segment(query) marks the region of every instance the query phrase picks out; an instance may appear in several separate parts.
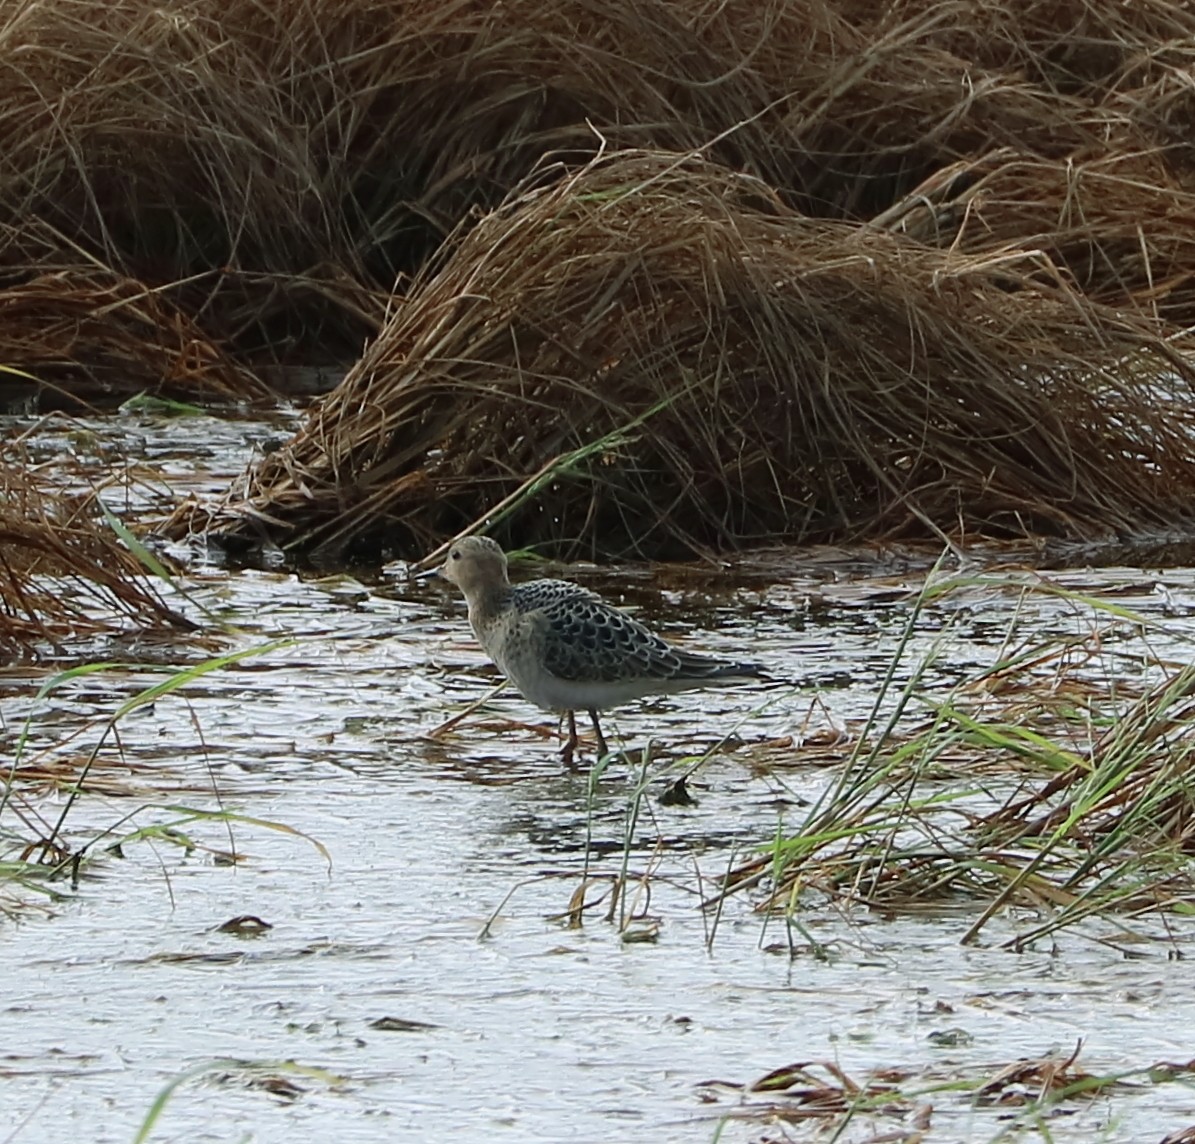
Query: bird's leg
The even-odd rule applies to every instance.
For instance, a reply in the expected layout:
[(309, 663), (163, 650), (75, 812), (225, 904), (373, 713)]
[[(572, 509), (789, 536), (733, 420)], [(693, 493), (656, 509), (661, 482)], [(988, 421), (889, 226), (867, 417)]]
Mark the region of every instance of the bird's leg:
[(578, 740), (574, 712), (570, 710), (566, 712), (569, 732), (567, 739), (561, 753), (562, 762), (568, 767), (573, 766), (573, 756)]
[(601, 730), (596, 709), (589, 709), (589, 713), (597, 739), (598, 749), (597, 756), (599, 760), (605, 757), (608, 752), (607, 745)]

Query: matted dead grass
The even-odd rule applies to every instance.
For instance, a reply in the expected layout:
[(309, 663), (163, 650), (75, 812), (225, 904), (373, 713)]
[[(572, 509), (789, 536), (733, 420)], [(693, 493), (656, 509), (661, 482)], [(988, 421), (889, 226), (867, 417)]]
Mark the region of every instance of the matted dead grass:
[[(1037, 1057), (961, 1065), (947, 1057), (928, 1066), (904, 1063), (852, 1075), (837, 1061), (803, 1060), (776, 1068), (752, 1082), (709, 1080), (699, 1086), (703, 1102), (724, 1106), (726, 1120), (757, 1123), (761, 1131), (751, 1138), (762, 1144), (793, 1144), (797, 1141), (848, 1139), (869, 1144), (918, 1144), (939, 1134), (958, 1139), (979, 1139), (974, 1129), (984, 1109), (992, 1109), (993, 1128), (1001, 1126), (992, 1138), (1039, 1124), (1048, 1116), (1079, 1113), (1097, 1099), (1124, 1095), (1189, 1076), (1194, 1063), (1160, 1061), (1130, 1070), (1098, 1074), (1078, 1062), (1084, 1044), (1080, 1039), (1071, 1050), (1051, 1050)], [(963, 1027), (931, 1031), (929, 1040), (943, 1049), (968, 1046), (973, 1038)], [(933, 1013), (945, 1023), (955, 1008), (940, 998)], [(1192, 1138), (1184, 1132), (1167, 1136), (1160, 1144), (1182, 1144)], [(973, 1001), (981, 1005), (988, 995), (981, 993)], [(962, 1128), (958, 1116), (965, 1116), (968, 1128)]]
[(1186, 400), (1188, 370), (1165, 340), (1192, 323), (1188, 76), (1195, 19), (1182, 5), (906, 0), (876, 7), (853, 0), (731, 0), (712, 9), (683, 0), (614, 0), (598, 13), (585, 1), (300, 0), (293, 4), (40, 0), (0, 17), (0, 226), (16, 238), (0, 254), (9, 317), (0, 357), (84, 398), (145, 387), (199, 399), (257, 398), (265, 364), (318, 365), (364, 359), (307, 432), (265, 465), (239, 508), (288, 544), (377, 549), (389, 531), (404, 554), (507, 508), (522, 541), (655, 556), (772, 542), (942, 531), (1082, 536), (1186, 523), (1188, 412), (1159, 416), (1157, 402)]
[[(36, 378), (43, 407), (78, 406), (149, 392), (180, 398), (228, 403), (266, 400), (271, 394), (253, 373), (238, 364), (163, 292), (84, 259), (82, 253), (44, 227), (27, 230), (0, 226), (0, 362)], [(30, 388), (30, 380), (0, 373), (0, 392)]]
[(551, 152), (586, 162), (599, 148), (595, 125), (612, 146), (684, 151), (705, 147), (713, 160), (765, 180), (789, 202), (819, 216), (863, 218), (885, 208), (943, 164), (1000, 145), (1054, 156), (1097, 145), (1131, 117), (1131, 109), (1097, 105), (1007, 67), (987, 67), (951, 48), (974, 47), (984, 35), (942, 36), (945, 26), (984, 29), (990, 17), (968, 5), (930, 5), (880, 24), (855, 21), (851, 4), (817, 0), (732, 0), (713, 9), (683, 0), (613, 0), (598, 13), (584, 0), (511, 0), (498, 6), (467, 0), (304, 0), (289, 4), (68, 0), (42, 0), (11, 9), (0, 29), (0, 225), (49, 225), (115, 277), (142, 283), (242, 360), (349, 361), (380, 328), (386, 292), (412, 272), (473, 212), (494, 207)]
[(449, 258), (426, 274), (360, 363), (287, 446), (266, 459), (222, 517), (301, 547), (383, 546), (413, 556), (444, 535), (482, 523), (516, 544), (617, 556), (732, 549), (782, 538), (805, 542), (942, 530), (995, 535), (1133, 530), (1186, 518), (1195, 484), (1190, 366), (1142, 323), (1090, 303), (1033, 252), (970, 258), (791, 212), (762, 184), (696, 159), (624, 152), (572, 173), (549, 171), (458, 240)]
[(1131, 3), (1107, 3), (1102, 0), (989, 0), (901, 0), (880, 6), (863, 0), (844, 0), (840, 8), (862, 35), (870, 37), (899, 34), (933, 44), (987, 71), (1019, 74), (1046, 90), (1085, 97), (1095, 102), (1128, 85), (1141, 67), (1195, 38), (1195, 13), (1188, 5), (1170, 0), (1135, 0)]
[(1122, 149), (1091, 155), (1073, 155), (1059, 161), (1001, 150), (944, 167), (870, 224), (965, 256), (1018, 257), (1026, 251), (1041, 251), (1087, 297), (1119, 310), (1127, 309), (1175, 330), (1195, 324), (1195, 195), (1173, 175), (1162, 151), (1134, 150), (1129, 139)]
[[(498, 7), (469, 0), (306, 0), (288, 5), (176, 3), (167, 10), (146, 0), (45, 0), (0, 27), (8, 65), (0, 75), (3, 202), (23, 202), (99, 239), (114, 256), (173, 255), (175, 278), (216, 265), (301, 269), (328, 260), (354, 274), (417, 237), (419, 219), (443, 236), (475, 205), (495, 205), (549, 150), (593, 153), (592, 122), (617, 146), (685, 150), (713, 143), (713, 157), (841, 213), (819, 168), (830, 168), (842, 184), (903, 165), (902, 152), (929, 162), (966, 151), (974, 138), (1034, 140), (1053, 149), (1094, 140), (1096, 111), (1083, 124), (1074, 104), (1012, 72), (980, 74), (975, 60), (943, 46), (942, 27), (982, 28), (988, 18), (970, 5), (945, 5), (860, 28), (849, 18), (851, 5), (818, 0), (731, 0), (712, 9), (680, 0), (613, 0), (598, 15), (584, 0), (511, 0)], [(399, 253), (389, 274), (410, 263)]]
[(167, 606), (149, 580), (135, 556), (121, 544), (114, 533), (97, 520), (93, 504), (42, 488), (24, 466), (0, 461), (0, 661), (51, 652), (65, 641), (98, 634), (127, 632), (130, 628), (149, 631), (193, 631), (196, 626)]

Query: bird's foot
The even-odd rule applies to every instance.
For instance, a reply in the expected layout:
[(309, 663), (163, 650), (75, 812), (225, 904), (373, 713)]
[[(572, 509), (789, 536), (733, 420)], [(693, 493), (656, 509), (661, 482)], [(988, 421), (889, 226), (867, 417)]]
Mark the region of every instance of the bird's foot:
[(578, 769), (575, 760), (575, 753), (578, 742), (578, 736), (573, 712), (567, 712), (568, 736), (561, 750), (561, 761), (565, 768), (570, 771)]

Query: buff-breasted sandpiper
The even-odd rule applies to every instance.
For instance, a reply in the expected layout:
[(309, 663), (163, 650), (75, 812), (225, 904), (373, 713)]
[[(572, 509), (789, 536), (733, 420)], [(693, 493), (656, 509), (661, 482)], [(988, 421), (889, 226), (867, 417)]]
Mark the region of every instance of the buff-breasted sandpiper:
[(467, 537), (453, 543), (439, 573), (464, 591), (470, 624), (484, 650), (525, 699), (543, 709), (568, 714), (569, 736), (562, 755), (570, 763), (577, 743), (575, 711), (587, 710), (593, 723), (600, 758), (608, 753), (598, 718), (598, 711), (648, 696), (764, 677), (761, 667), (753, 663), (731, 661), (691, 652), (671, 645), (640, 622), (602, 600), (596, 593), (567, 581), (545, 578), (513, 586), (508, 578), (507, 559), (499, 544), (486, 537)]

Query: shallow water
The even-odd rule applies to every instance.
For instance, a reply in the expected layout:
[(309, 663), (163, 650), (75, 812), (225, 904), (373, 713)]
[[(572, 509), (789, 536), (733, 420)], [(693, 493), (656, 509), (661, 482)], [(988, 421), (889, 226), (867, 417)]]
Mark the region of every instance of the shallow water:
[[(920, 576), (874, 578), (809, 563), (778, 582), (612, 573), (591, 582), (686, 643), (760, 658), (783, 685), (678, 696), (618, 711), (607, 723), (613, 740), (657, 744), (646, 798), (636, 805), (637, 765), (614, 763), (591, 791), (586, 773), (561, 770), (552, 721), (506, 693), (439, 738), (429, 734), (496, 683), (448, 589), (411, 585), (396, 567), (374, 582), (198, 568), (186, 583), (199, 599), (245, 630), (230, 646), (249, 648), (283, 636), (295, 641), (209, 675), (128, 715), (94, 773), (124, 795), (84, 795), (65, 820), (70, 845), (185, 819), (178, 807), (232, 811), (262, 822), (186, 821), (191, 850), (161, 836), (133, 842), (96, 862), (50, 911), (1, 922), (6, 968), (0, 993), (0, 1096), (10, 1140), (130, 1141), (163, 1087), (193, 1069), (165, 1106), (151, 1139), (197, 1141), (505, 1139), (514, 1141), (817, 1140), (823, 1125), (769, 1119), (777, 1100), (736, 1088), (792, 1062), (829, 1062), (860, 1082), (874, 1069), (907, 1070), (933, 1109), (925, 1141), (1017, 1139), (1016, 1107), (974, 1107), (965, 1093), (928, 1091), (949, 1078), (991, 1075), (1016, 1059), (1081, 1048), (1080, 1067), (1100, 1075), (1191, 1059), (1195, 1011), (1190, 922), (1171, 918), (1172, 941), (1101, 944), (1102, 931), (1069, 932), (1020, 955), (998, 945), (1033, 915), (1012, 914), (985, 930), (978, 948), (958, 944), (977, 912), (896, 919), (812, 902), (797, 918), (828, 955), (815, 958), (806, 937), (756, 913), (747, 895), (730, 898), (717, 921), (696, 904), (731, 863), (748, 856), (836, 779), (835, 765), (799, 747), (755, 751), (751, 744), (857, 726), (867, 715), (909, 621)], [(996, 658), (1016, 613), (1022, 631), (1086, 634), (1099, 622), (1082, 602), (978, 586), (955, 591), (919, 616), (899, 679), (934, 654), (930, 683), (945, 687)], [(0, 708), (7, 747), (31, 712), (31, 757), (90, 751), (99, 731), (86, 725), (160, 677), (147, 666), (75, 679), (35, 706), (29, 696), (47, 672), (22, 667), (0, 676)], [(1136, 1076), (1131, 1087), (1061, 1105), (1048, 1119), (1050, 1140), (1151, 1141), (1195, 1123), (1193, 1089)], [(1195, 573), (1119, 570), (1052, 576), (1074, 592), (1100, 592), (1162, 623), (1149, 645), (1183, 659), (1195, 641)], [(236, 471), (261, 427), (201, 422), (153, 424), (154, 461), (188, 489), (217, 487)], [(594, 900), (627, 865), (629, 932), (655, 941), (627, 941), (597, 906), (578, 930), (561, 919), (586, 873)], [(715, 755), (690, 782), (696, 808), (662, 807), (657, 797), (681, 764), (732, 729), (747, 746)], [(859, 1114), (838, 1139), (858, 1141), (901, 1127), (900, 1116)], [(139, 643), (90, 650), (107, 659), (162, 661), (161, 650)], [(254, 938), (217, 929), (237, 915), (255, 915), (273, 927)], [(1142, 676), (1141, 649), (1126, 643), (1120, 664), (1127, 680)], [(26, 792), (47, 819), (63, 807), (63, 794)]]

